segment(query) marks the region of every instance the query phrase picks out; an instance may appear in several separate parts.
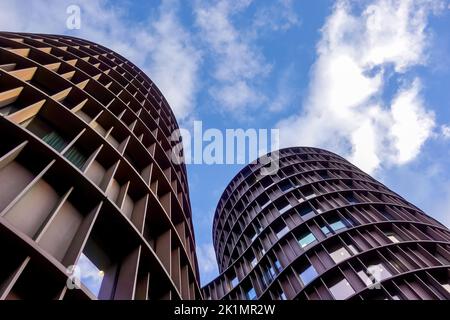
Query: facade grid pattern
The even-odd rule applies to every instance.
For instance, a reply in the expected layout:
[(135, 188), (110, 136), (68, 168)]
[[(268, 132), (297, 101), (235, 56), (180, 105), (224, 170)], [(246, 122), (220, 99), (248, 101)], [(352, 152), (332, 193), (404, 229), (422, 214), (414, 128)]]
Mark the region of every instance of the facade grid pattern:
[[(0, 249), (2, 256), (0, 270), (0, 299), (178, 299), (201, 299), (188, 185), (185, 166), (174, 164), (169, 157), (176, 142), (168, 138), (179, 127), (169, 105), (155, 84), (137, 67), (118, 54), (100, 45), (81, 39), (65, 36), (0, 32)], [(81, 290), (70, 290), (66, 284), (72, 278), (68, 268), (83, 261), (92, 264), (100, 282), (95, 290), (84, 277), (81, 269)]]
[(450, 231), (443, 225), (338, 155), (318, 148), (297, 147), (279, 150), (279, 169), (276, 174), (264, 176), (260, 175), (261, 164), (252, 164), (244, 168), (229, 184), (219, 201), (213, 222), (213, 242), (221, 275), (202, 288), (205, 299), (241, 300), (246, 299), (276, 300), (293, 299), (308, 300), (315, 299), (391, 299), (395, 300), (432, 299), (450, 299)]

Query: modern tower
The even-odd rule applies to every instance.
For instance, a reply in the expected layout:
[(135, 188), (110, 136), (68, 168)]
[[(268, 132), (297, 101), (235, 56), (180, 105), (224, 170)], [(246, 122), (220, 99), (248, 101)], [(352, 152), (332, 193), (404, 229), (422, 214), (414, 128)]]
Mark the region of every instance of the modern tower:
[(176, 165), (171, 161), (170, 153), (174, 143), (169, 138), (178, 125), (168, 103), (153, 82), (137, 67), (118, 54), (98, 44), (67, 36), (0, 32), (0, 295), (0, 299), (198, 299), (201, 294), (185, 165)]
[(279, 150), (279, 170), (272, 175), (260, 176), (261, 164), (255, 164), (245, 167), (230, 183), (220, 199), (213, 222), (213, 241), (221, 275), (205, 286), (203, 290), (205, 299), (241, 300), (246, 299), (297, 299), (301, 300), (340, 299), (362, 300), (371, 299), (407, 300), (420, 299), (450, 299), (450, 231), (443, 225), (338, 155), (321, 149), (299, 147)]

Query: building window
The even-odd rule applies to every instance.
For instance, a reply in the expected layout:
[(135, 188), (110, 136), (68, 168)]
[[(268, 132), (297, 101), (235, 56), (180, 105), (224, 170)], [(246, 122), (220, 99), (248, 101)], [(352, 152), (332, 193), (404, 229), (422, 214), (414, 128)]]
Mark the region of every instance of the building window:
[(263, 231), (263, 227), (261, 225), (260, 220), (257, 220), (255, 224), (255, 227), (257, 231), (257, 234), (261, 233)]
[(320, 225), (319, 226), (324, 235), (327, 235), (331, 233), (331, 231), (329, 227), (322, 222), (318, 224)]
[(355, 198), (353, 194), (348, 194), (346, 195), (345, 196), (345, 197), (349, 204), (356, 204), (360, 202)]
[(289, 203), (287, 203), (283, 208), (279, 209), (279, 213), (282, 214), (283, 214), (288, 211), (288, 210), (292, 208), (292, 205)]
[(266, 188), (273, 184), (273, 182), (270, 177), (271, 176), (265, 176), (262, 180), (261, 178), (261, 183), (264, 188)]
[(302, 217), (303, 219), (307, 219), (315, 215), (314, 211), (310, 205), (308, 204), (304, 204), (298, 209), (299, 213)]
[(263, 270), (262, 274), (263, 276), (262, 278), (264, 286), (267, 287), (273, 280), (275, 276), (276, 275), (274, 270), (270, 265), (266, 265)]
[(269, 266), (268, 270), (272, 277), (275, 277), (276, 275), (275, 269), (271, 266)]
[(293, 187), (291, 182), (289, 180), (285, 180), (283, 181), (279, 184), (280, 188), (283, 192), (285, 192), (289, 191)]
[(257, 264), (257, 258), (254, 256), (253, 256), (250, 263), (253, 269)]
[(318, 276), (318, 274), (314, 267), (310, 264), (302, 270), (299, 274), (299, 275), (304, 286), (305, 286), (311, 282), (312, 280)]
[(256, 231), (252, 228), (251, 229), (250, 233), (251, 232), (248, 237), (249, 237), (251, 242), (255, 242), (254, 241), (258, 235)]
[(368, 268), (368, 272), (374, 276), (377, 281), (381, 281), (392, 276), (391, 272), (389, 271), (383, 263), (379, 263), (377, 264), (369, 265)]
[(77, 147), (73, 146), (71, 147), (70, 147), (64, 155), (65, 157), (77, 167), (78, 167), (81, 171), (84, 165), (87, 160), (87, 158)]
[(104, 275), (104, 272), (97, 267), (84, 253), (82, 253), (77, 264), (80, 269), (80, 280), (82, 284), (86, 287), (98, 298)]
[(257, 201), (261, 208), (261, 210), (268, 206), (271, 203), (270, 200), (266, 194), (263, 194), (263, 196), (257, 200)]
[(234, 288), (238, 285), (239, 281), (237, 276), (236, 275), (231, 279), (230, 284), (231, 282), (231, 287)]
[(302, 191), (303, 195), (307, 200), (312, 198), (316, 196), (316, 195), (311, 187), (309, 187), (309, 188)]
[(280, 272), (282, 269), (282, 267), (278, 259), (275, 258), (274, 263), (275, 266), (278, 272)]
[(346, 226), (340, 219), (336, 219), (336, 220), (330, 223), (329, 225), (334, 232), (335, 230), (335, 232), (340, 230), (346, 228)]
[(301, 247), (303, 248), (307, 246), (315, 241), (316, 241), (316, 239), (314, 235), (310, 232), (305, 232), (307, 233), (303, 233), (299, 238), (298, 241)]
[(27, 129), (34, 133), (39, 137), (45, 142), (57, 151), (61, 151), (65, 148), (69, 141), (68, 137), (63, 136), (61, 132), (58, 132), (56, 128), (51, 123), (44, 119), (38, 118), (40, 117), (35, 117), (30, 123), (27, 127)]
[(349, 282), (344, 278), (343, 279), (333, 282), (329, 289), (333, 296), (336, 300), (343, 300), (347, 298), (355, 293), (355, 291), (351, 286)]
[(392, 274), (387, 269), (383, 263), (379, 263), (375, 264), (367, 265), (369, 266), (357, 272), (362, 281), (369, 287), (383, 280), (392, 276)]
[(275, 231), (278, 239), (281, 239), (284, 235), (288, 233), (289, 229), (285, 224), (283, 228), (281, 224)]
[(246, 294), (246, 299), (249, 300), (255, 300), (257, 297), (255, 289), (252, 287), (251, 287), (246, 291), (245, 296)]
[(345, 247), (339, 246), (335, 246), (334, 248), (330, 250), (330, 255), (334, 261), (335, 263), (339, 263), (348, 258), (351, 256), (350, 254)]
[(384, 209), (379, 209), (378, 211), (382, 214), (387, 221), (391, 221), (396, 219), (388, 212)]
[(319, 171), (319, 174), (321, 178), (325, 180), (325, 179), (329, 179), (330, 177), (327, 172), (328, 171)]
[(386, 235), (390, 240), (393, 243), (399, 243), (400, 241), (398, 236), (393, 232), (387, 232)]

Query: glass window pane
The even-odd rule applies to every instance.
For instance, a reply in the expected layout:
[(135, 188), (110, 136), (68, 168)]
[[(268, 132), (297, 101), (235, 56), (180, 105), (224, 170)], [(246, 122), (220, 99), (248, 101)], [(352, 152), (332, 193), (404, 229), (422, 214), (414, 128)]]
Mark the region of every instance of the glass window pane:
[(232, 288), (236, 287), (237, 286), (239, 282), (237, 277), (235, 276), (231, 281)]
[(275, 259), (274, 264), (278, 271), (279, 273), (282, 269), (282, 267), (279, 261), (277, 259), (276, 261)]
[(279, 211), (280, 214), (284, 214), (286, 212), (293, 207), (292, 206), (289, 202), (288, 204), (281, 209)]
[(86, 156), (76, 147), (75, 146), (71, 146), (64, 155), (65, 157), (77, 167), (81, 170), (83, 166), (87, 160)]
[(350, 253), (343, 247), (336, 247), (338, 248), (334, 248), (333, 251), (330, 252), (330, 255), (335, 262), (338, 263), (350, 257)]
[(283, 192), (285, 192), (291, 189), (292, 187), (292, 185), (290, 181), (288, 180), (286, 180), (284, 181), (279, 184), (280, 188)]
[(246, 298), (249, 300), (255, 300), (256, 298), (256, 292), (254, 288), (252, 286), (246, 293)]
[(289, 229), (286, 225), (284, 228), (277, 232), (277, 238), (279, 239), (284, 236), (284, 235), (288, 233)]
[(80, 274), (80, 280), (83, 285), (87, 288), (97, 297), (100, 291), (102, 280), (103, 282), (104, 272), (97, 267), (84, 253), (82, 253), (77, 264), (79, 268)]
[(269, 268), (269, 272), (274, 278), (276, 274), (276, 273), (273, 267), (271, 265)]
[(312, 208), (307, 204), (305, 205), (304, 205), (297, 210), (299, 210), (299, 214), (305, 219), (314, 216), (315, 214)]
[(349, 194), (345, 196), (345, 197), (349, 203), (350, 204), (356, 204), (360, 202), (352, 195), (354, 194)]
[(391, 272), (388, 271), (383, 263), (379, 263), (377, 264), (373, 264), (368, 266), (367, 269), (363, 269), (357, 272), (362, 281), (368, 286), (374, 285), (375, 284), (383, 280), (392, 276)]
[(312, 280), (318, 276), (318, 274), (314, 267), (311, 265), (310, 265), (300, 273), (300, 277), (304, 285), (306, 285), (312, 281)]
[(382, 281), (383, 280), (392, 276), (391, 272), (388, 270), (387, 269), (383, 263), (379, 263), (377, 264), (373, 264), (368, 266), (368, 271), (369, 275), (373, 275), (373, 278), (374, 276), (376, 282)]
[(335, 299), (340, 300), (346, 299), (350, 296), (355, 293), (355, 291), (348, 282), (345, 278), (341, 280), (332, 285), (329, 289)]
[(303, 193), (304, 197), (308, 200), (316, 196), (313, 190), (311, 189), (303, 191)]
[(303, 248), (310, 244), (316, 240), (315, 236), (310, 232), (301, 236), (298, 241), (301, 247)]
[(268, 286), (273, 280), (275, 276), (275, 272), (272, 267), (268, 266), (265, 266), (262, 272), (262, 278), (264, 286), (264, 288)]
[(337, 231), (341, 229), (346, 228), (345, 224), (340, 220), (338, 220), (330, 224), (330, 227), (335, 231)]
[(252, 258), (251, 263), (252, 267), (255, 267), (257, 263), (257, 258), (255, 257), (253, 257), (253, 260)]
[(389, 233), (386, 233), (386, 236), (390, 239), (392, 243), (399, 243), (400, 241), (398, 237), (395, 233), (391, 232), (387, 232)]
[(327, 235), (331, 232), (329, 228), (327, 227), (329, 226), (323, 226), (322, 225), (321, 230), (324, 234), (325, 235)]
[(320, 175), (322, 179), (329, 179), (330, 177), (326, 171), (320, 171), (319, 174)]

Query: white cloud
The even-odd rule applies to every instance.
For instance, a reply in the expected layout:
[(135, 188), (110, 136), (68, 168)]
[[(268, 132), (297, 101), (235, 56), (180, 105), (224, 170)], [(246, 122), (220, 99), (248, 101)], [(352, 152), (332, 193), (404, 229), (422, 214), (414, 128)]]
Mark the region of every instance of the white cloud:
[(262, 55), (248, 37), (245, 37), (243, 33), (236, 29), (232, 22), (232, 16), (247, 8), (251, 1), (232, 1), (220, 0), (213, 4), (206, 1), (198, 1), (195, 8), (196, 22), (200, 29), (203, 39), (213, 55), (215, 64), (214, 67), (214, 77), (219, 83), (213, 86), (210, 92), (213, 96), (225, 110), (232, 110), (243, 109), (255, 104), (255, 99), (263, 98), (261, 92), (258, 91), (254, 84), (258, 77), (264, 77), (270, 72), (271, 66), (267, 63)]
[(68, 34), (90, 40), (99, 43), (116, 51), (143, 69), (158, 86), (165, 96), (179, 120), (185, 119), (193, 112), (198, 81), (198, 68), (201, 60), (200, 53), (192, 43), (191, 35), (185, 30), (178, 19), (176, 10), (177, 1), (164, 0), (155, 19), (142, 22), (134, 22), (129, 19), (126, 9), (117, 4), (111, 5), (106, 0), (82, 0), (75, 3), (81, 7), (81, 30), (67, 30), (66, 25), (67, 14), (65, 9), (74, 2), (69, 0), (54, 2), (56, 1), (29, 0), (26, 5), (19, 1), (0, 1), (0, 29), (12, 31), (37, 32), (60, 34)]
[(450, 139), (450, 125), (443, 124), (445, 125), (441, 125), (440, 132), (441, 130), (441, 136), (445, 139)]
[(297, 14), (294, 9), (294, 0), (278, 0), (270, 5), (264, 6), (259, 7), (255, 15), (253, 23), (254, 32), (258, 33), (266, 29), (270, 29), (272, 31), (285, 31), (294, 27), (300, 25), (300, 20)]
[(246, 81), (242, 80), (237, 80), (236, 82), (224, 84), (221, 88), (214, 87), (209, 91), (212, 95), (229, 109), (237, 109), (248, 104), (256, 105), (265, 100), (263, 97), (259, 96), (257, 91), (252, 88)]
[[(200, 272), (203, 276), (210, 278), (218, 274), (218, 270), (215, 252), (214, 248), (212, 243), (205, 243), (203, 244), (197, 245), (197, 250), (196, 250), (198, 261)], [(202, 283), (205, 283), (211, 279), (202, 279)]]
[(400, 91), (392, 103), (391, 108), (391, 114), (393, 121), (390, 132), (393, 139), (393, 143), (397, 152), (393, 160), (396, 164), (403, 164), (414, 158), (419, 152), (422, 145), (431, 135), (432, 130), (434, 126), (434, 114), (423, 107), (423, 103), (419, 95), (419, 89), (420, 85), (418, 79), (408, 88)]
[(159, 19), (152, 24), (154, 32), (150, 36), (148, 40), (150, 55), (150, 62), (147, 68), (151, 77), (159, 86), (174, 111), (178, 119), (183, 119), (192, 114), (195, 104), (195, 96), (197, 91), (198, 75), (199, 67), (201, 59), (201, 52), (194, 47), (190, 34), (179, 24), (175, 12), (169, 9), (162, 9)]
[[(428, 110), (420, 96), (421, 85), (420, 79), (408, 80), (407, 73), (412, 67), (426, 63), (428, 42), (426, 30), (428, 16), (437, 7), (430, 1), (412, 1), (377, 0), (366, 6), (361, 14), (354, 14), (354, 10), (348, 2), (343, 0), (337, 2), (321, 31), (321, 38), (317, 47), (317, 59), (312, 69), (312, 77), (308, 94), (302, 113), (280, 121), (281, 137), (281, 145), (308, 145), (328, 148), (346, 156), (357, 165), (368, 172), (374, 172), (382, 163), (391, 164), (402, 164), (412, 160), (418, 155), (423, 144), (431, 136), (434, 125), (434, 114)], [(403, 81), (391, 101), (385, 101), (383, 94), (388, 81), (394, 75)]]

